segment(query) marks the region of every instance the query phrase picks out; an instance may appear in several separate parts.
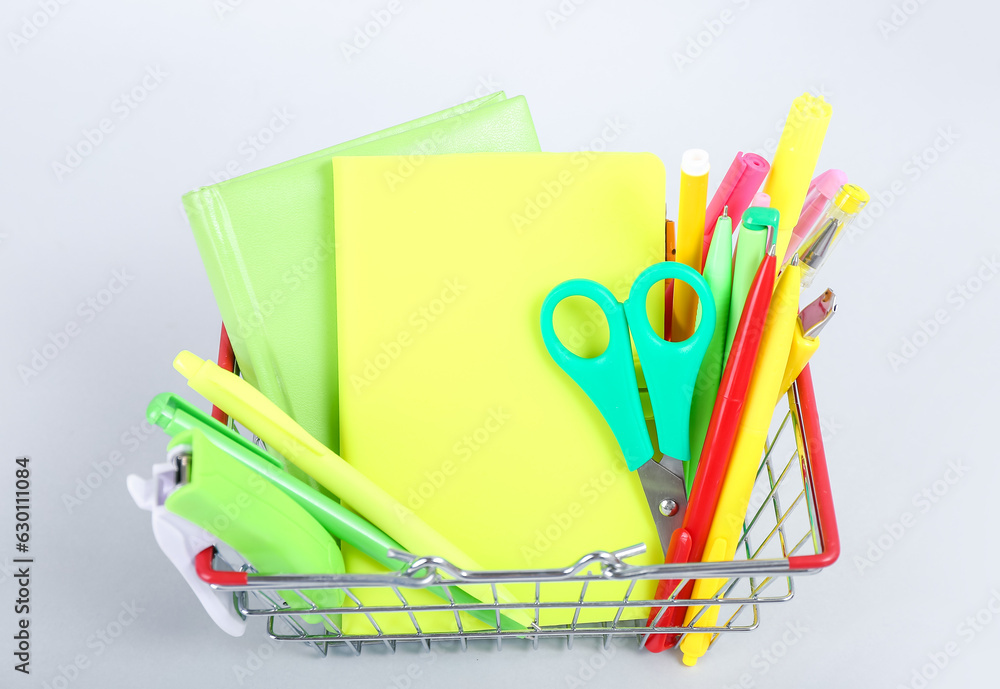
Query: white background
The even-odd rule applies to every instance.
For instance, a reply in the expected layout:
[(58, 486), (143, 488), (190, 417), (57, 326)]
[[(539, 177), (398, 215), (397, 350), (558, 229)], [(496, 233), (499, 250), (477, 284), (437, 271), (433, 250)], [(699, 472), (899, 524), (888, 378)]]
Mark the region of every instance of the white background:
[[(591, 681), (695, 686), (922, 686), (913, 673), (933, 675), (927, 686), (983, 686), (995, 682), (1000, 622), (987, 606), (1000, 610), (997, 544), (996, 356), (1000, 286), (993, 197), (997, 189), (995, 3), (854, 1), (833, 4), (747, 0), (699, 3), (439, 2), (402, 0), (390, 22), (350, 61), (341, 50), (387, 3), (367, 0), (346, 6), (312, 2), (46, 2), (15, 0), (0, 15), (3, 107), (0, 112), (0, 292), (3, 302), (0, 385), (0, 561), (13, 557), (13, 459), (22, 452), (33, 456), (33, 673), (29, 679), (12, 672), (13, 584), (6, 574), (0, 578), (0, 686), (235, 686), (234, 667), (247, 667), (265, 639), (261, 625), (235, 640), (216, 629), (153, 543), (148, 516), (133, 507), (124, 479), (164, 457), (165, 435), (131, 435), (152, 395), (166, 390), (188, 394), (170, 361), (183, 347), (214, 358), (220, 320), (180, 203), (180, 194), (208, 183), (232, 161), (247, 172), (443, 108), (498, 88), (527, 97), (545, 151), (586, 148), (613, 117), (628, 128), (609, 149), (654, 152), (666, 162), (668, 204), (675, 207), (681, 151), (703, 146), (713, 155), (712, 189), (738, 149), (770, 153), (791, 100), (807, 89), (824, 94), (835, 108), (818, 169), (841, 167), (875, 197), (866, 231), (844, 241), (814, 287), (834, 286), (841, 306), (813, 366), (843, 541), (843, 557), (829, 572), (800, 580), (794, 601), (765, 609), (759, 630), (725, 639), (693, 670), (677, 657), (619, 648)], [(302, 646), (271, 649), (244, 686), (502, 686), (565, 686), (596, 658), (594, 643), (536, 651), (512, 642), (499, 654), (486, 645), (461, 654), (444, 647), (432, 659), (406, 650), (321, 659)], [(72, 321), (80, 332), (38, 375), (24, 380), (17, 369)], [(111, 132), (70, 172), (53, 169), (105, 117)], [(269, 124), (275, 107), (295, 118), (251, 161), (244, 142)], [(91, 319), (80, 305), (107, 286), (115, 270), (126, 273), (128, 286)], [(71, 502), (83, 478), (119, 451), (122, 460), (86, 499)], [(151, 69), (162, 74), (133, 110), (120, 101)], [(109, 646), (97, 640), (132, 604), (141, 611)], [(935, 503), (920, 503), (914, 496), (936, 487)], [(980, 613), (978, 632), (964, 620)], [(903, 354), (905, 338), (922, 346)], [(909, 512), (909, 528), (891, 529)]]

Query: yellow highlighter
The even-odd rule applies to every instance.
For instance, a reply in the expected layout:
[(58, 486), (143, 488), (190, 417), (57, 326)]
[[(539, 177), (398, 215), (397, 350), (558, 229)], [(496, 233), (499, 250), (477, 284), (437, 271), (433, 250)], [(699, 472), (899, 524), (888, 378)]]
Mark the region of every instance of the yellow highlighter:
[(779, 398), (786, 393), (819, 346), (819, 334), (836, 311), (836, 294), (828, 288), (823, 294), (799, 312), (789, 354), (781, 384)]
[[(174, 367), (187, 378), (190, 386), (251, 431), (278, 452), (352, 507), (358, 513), (414, 554), (439, 556), (462, 568), (480, 571), (484, 569), (403, 504), (310, 435), (261, 393), (239, 377), (187, 351), (183, 351), (174, 359)], [(532, 623), (522, 611), (510, 610), (504, 614), (527, 627)], [(498, 587), (498, 595), (503, 602), (517, 602), (503, 587)], [(484, 599), (470, 590), (471, 595)]]
[[(792, 262), (784, 269), (775, 288), (751, 379), (750, 386), (714, 517), (710, 528), (702, 561), (717, 562), (733, 560), (743, 529), (744, 521), (774, 409), (795, 329), (801, 274), (797, 258), (793, 258)], [(706, 652), (712, 637), (712, 633), (688, 633), (680, 643), (685, 665), (694, 665)], [(692, 597), (696, 599), (712, 599), (726, 583), (726, 579), (702, 579), (695, 582)], [(719, 606), (710, 606), (695, 623), (695, 627), (714, 627), (718, 622)], [(687, 611), (684, 625), (689, 625), (701, 610), (701, 606), (691, 606)]]
[[(681, 163), (681, 178), (678, 214), (676, 225), (676, 261), (692, 267), (700, 273), (702, 268), (702, 261), (709, 167), (709, 154), (702, 149), (691, 149), (684, 152)], [(698, 303), (698, 299), (692, 287), (685, 282), (675, 281), (674, 285), (671, 334), (671, 341), (678, 342), (688, 339), (695, 332)]]
[(821, 96), (814, 96), (807, 92), (794, 100), (783, 128), (774, 157), (763, 191), (771, 196), (771, 207), (779, 210), (780, 218), (777, 237), (777, 264), (781, 266), (794, 228), (797, 223), (818, 159), (833, 109)]

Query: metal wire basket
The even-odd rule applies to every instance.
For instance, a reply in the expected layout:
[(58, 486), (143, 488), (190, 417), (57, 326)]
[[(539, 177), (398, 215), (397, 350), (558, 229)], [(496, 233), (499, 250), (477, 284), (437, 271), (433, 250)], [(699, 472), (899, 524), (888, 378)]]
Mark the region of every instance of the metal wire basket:
[[(607, 649), (616, 637), (633, 637), (641, 647), (652, 633), (683, 634), (690, 631), (710, 605), (720, 605), (719, 626), (697, 628), (697, 632), (713, 633), (713, 645), (723, 633), (753, 631), (760, 623), (760, 605), (789, 601), (794, 595), (793, 575), (817, 573), (838, 559), (840, 545), (810, 372), (807, 367), (775, 414), (771, 436), (763, 453), (736, 561), (647, 566), (629, 565), (629, 559), (646, 551), (644, 543), (613, 552), (591, 552), (563, 569), (466, 571), (441, 558), (397, 552), (391, 555), (409, 564), (402, 572), (390, 574), (297, 575), (256, 575), (247, 565), (231, 567), (213, 547), (205, 550), (195, 560), (199, 576), (216, 589), (231, 591), (243, 617), (267, 617), (267, 629), (272, 639), (311, 644), (325, 655), (332, 647), (359, 655), (365, 646), (380, 645), (394, 652), (399, 642), (416, 642), (429, 652), (431, 643), (452, 642), (466, 650), (469, 640), (494, 642), (498, 651), (506, 640), (523, 639), (537, 648), (541, 639), (559, 638), (570, 648), (577, 637), (599, 637)], [(660, 626), (658, 617), (647, 623), (649, 609), (693, 605), (707, 606), (685, 626)], [(696, 579), (725, 580), (714, 596), (705, 600), (678, 597), (687, 582)], [(644, 599), (633, 595), (638, 583), (647, 580), (680, 580), (670, 596)], [(308, 592), (320, 589), (342, 589), (345, 603), (338, 608), (320, 608), (312, 604)], [(512, 584), (533, 584), (535, 596), (511, 602), (498, 595), (498, 588)], [(373, 588), (391, 595), (391, 604), (363, 604), (358, 592)], [(413, 602), (415, 591), (432, 587), (445, 595), (438, 603)], [(479, 590), (478, 602), (468, 603), (456, 591)], [(302, 600), (284, 601), (278, 591), (294, 591)], [(513, 617), (530, 620), (514, 629), (503, 622)], [(548, 623), (555, 611), (569, 622)]]

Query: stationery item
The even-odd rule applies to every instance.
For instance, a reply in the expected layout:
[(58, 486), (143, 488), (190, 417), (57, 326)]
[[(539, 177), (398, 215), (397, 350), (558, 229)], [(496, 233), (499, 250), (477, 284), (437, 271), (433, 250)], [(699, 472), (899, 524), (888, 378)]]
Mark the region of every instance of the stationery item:
[(704, 269), (704, 275), (710, 288), (716, 308), (716, 321), (711, 340), (703, 359), (694, 387), (690, 418), (690, 460), (684, 464), (684, 471), (687, 494), (690, 495), (715, 401), (725, 361), (725, 349), (732, 281), (732, 221), (724, 209), (718, 220)]
[(793, 228), (797, 222), (819, 155), (832, 112), (831, 106), (821, 97), (806, 92), (794, 100), (783, 128), (773, 160), (770, 173), (763, 190), (770, 195), (772, 207), (780, 212), (777, 253), (778, 264), (782, 266)]
[[(671, 340), (672, 315), (673, 295), (673, 281), (666, 281), (664, 285), (664, 331), (663, 336), (665, 340)], [(676, 261), (676, 242), (675, 223), (668, 219), (665, 222), (665, 261)]]
[(184, 195), (184, 205), (210, 283), (244, 378), (328, 448), (339, 449), (335, 254), (330, 157), (340, 155), (402, 155), (381, 181), (390, 189), (400, 189), (412, 183), (431, 154), (492, 151), (539, 151), (539, 144), (524, 97), (508, 98), (500, 92), (258, 171), (229, 179)]
[[(635, 281), (624, 305), (605, 287), (591, 280), (575, 279), (561, 283), (549, 293), (542, 305), (541, 330), (545, 346), (553, 360), (580, 386), (600, 412), (614, 434), (629, 469), (638, 473), (663, 550), (682, 519), (685, 500), (683, 465), (690, 457), (688, 428), (694, 384), (706, 350), (714, 337), (716, 318), (714, 301), (708, 284), (696, 270), (675, 262), (662, 262), (645, 269)], [(646, 308), (646, 300), (651, 287), (660, 280), (684, 281), (693, 288), (702, 306), (701, 321), (693, 335), (682, 344), (665, 341), (651, 328)], [(568, 297), (584, 297), (598, 304), (607, 320), (610, 332), (607, 349), (595, 358), (583, 358), (568, 350), (555, 333), (552, 321), (556, 307)], [(662, 459), (654, 462), (654, 451), (645, 421), (632, 354), (633, 341), (646, 379)]]
[(828, 288), (823, 294), (802, 309), (799, 313), (786, 366), (781, 382), (779, 399), (788, 390), (807, 364), (819, 345), (819, 334), (836, 311), (836, 294)]
[[(236, 372), (237, 368), (232, 346), (224, 323), (221, 328), (220, 342), (218, 360), (218, 365), (226, 370)], [(228, 424), (228, 416), (221, 410), (217, 407), (213, 406), (212, 411), (212, 418), (224, 425)]]
[[(666, 562), (696, 562), (702, 557), (711, 521), (714, 514), (747, 393), (772, 295), (776, 267), (775, 244), (776, 227), (770, 225), (766, 242), (767, 248), (749, 291), (733, 347), (733, 355), (727, 361), (711, 418), (699, 467), (688, 503), (682, 528), (674, 532), (666, 556)], [(683, 621), (685, 607), (674, 606), (651, 610), (648, 621), (650, 625), (677, 627)], [(652, 634), (646, 641), (647, 649), (658, 652), (675, 645), (679, 637), (675, 634)], [(679, 580), (663, 580), (657, 585), (656, 598), (665, 598), (673, 594), (680, 584)], [(693, 584), (690, 580), (678, 593), (678, 598), (689, 598)]]
[(822, 224), (820, 219), (829, 201), (833, 199), (844, 184), (848, 181), (846, 173), (835, 168), (824, 172), (814, 178), (810, 184), (798, 221), (795, 226), (787, 249), (784, 262), (787, 263), (805, 239), (813, 234), (818, 225)]
[[(684, 152), (681, 163), (680, 197), (678, 211), (676, 245), (678, 262), (700, 271), (702, 264), (702, 241), (704, 230), (709, 164), (709, 154), (702, 149), (691, 149)], [(678, 342), (688, 339), (695, 330), (698, 306), (694, 290), (688, 284), (674, 284), (671, 337), (673, 341)]]
[(756, 154), (738, 152), (726, 174), (707, 207), (704, 230), (702, 268), (705, 265), (718, 220), (725, 211), (730, 217), (741, 218), (744, 212), (751, 204), (770, 169), (770, 164), (762, 157)]
[(725, 360), (728, 360), (750, 286), (765, 254), (765, 241), (768, 227), (776, 227), (779, 222), (779, 214), (774, 208), (753, 206), (745, 212), (739, 229), (733, 270), (732, 289), (727, 326), (726, 345), (724, 351)]
[[(236, 419), (282, 455), (343, 500), (348, 501), (357, 512), (404, 546), (410, 553), (423, 552), (436, 554), (466, 569), (483, 570), (476, 562), (379, 486), (313, 438), (258, 391), (240, 378), (220, 368), (212, 362), (202, 360), (190, 352), (184, 351), (175, 358), (174, 367), (187, 378), (190, 386)], [(531, 623), (523, 612), (512, 611), (507, 616), (525, 627)], [(514, 602), (504, 588), (500, 587), (497, 592), (502, 602)], [(479, 599), (483, 592), (473, 593), (474, 587), (464, 587), (469, 594)]]
[[(797, 260), (794, 256), (779, 278), (772, 297), (766, 324), (724, 481), (702, 558), (702, 562), (720, 562), (733, 560), (744, 528), (744, 522), (775, 406), (795, 329), (801, 274)], [(712, 637), (711, 633), (689, 633), (680, 642), (684, 664), (691, 666), (706, 652)], [(719, 606), (711, 606), (694, 622), (702, 606), (690, 606), (684, 624), (699, 627), (715, 627), (718, 620)], [(716, 596), (725, 586), (727, 579), (697, 579), (693, 588), (693, 598), (706, 599)]]
[[(638, 274), (663, 258), (665, 172), (659, 159), (651, 154), (578, 152), (530, 154), (452, 155), (429, 157), (408, 183), (392, 191), (384, 185), (384, 174), (400, 163), (391, 157), (334, 158), (334, 203), (338, 240), (337, 260), (342, 452), (351, 463), (488, 569), (562, 568), (595, 549), (612, 550), (646, 542), (648, 551), (630, 562), (662, 563), (662, 553), (639, 479), (619, 457), (615, 437), (583, 393), (555, 374), (537, 324), (543, 301), (550, 288), (568, 278), (583, 277), (603, 283), (621, 300)], [(555, 313), (554, 330), (573, 351), (586, 357), (600, 354), (608, 329), (600, 308), (584, 300), (566, 300)], [(653, 289), (646, 314), (659, 335), (663, 311), (662, 290)], [(572, 611), (555, 607), (541, 610), (540, 625), (571, 623)], [(564, 596), (557, 585), (542, 592), (544, 602), (579, 599), (579, 586), (566, 584)], [(587, 594), (623, 596), (628, 586), (615, 582), (594, 582)], [(517, 599), (535, 601), (533, 584), (511, 584), (508, 588)], [(583, 612), (578, 621), (612, 620), (617, 611)], [(656, 582), (638, 582), (632, 596), (651, 596)], [(345, 547), (348, 569), (365, 566)], [(639, 608), (624, 611), (623, 618), (646, 617)]]
[(195, 568), (195, 558), (199, 552), (218, 543), (214, 535), (165, 509), (164, 500), (177, 486), (177, 468), (172, 461), (153, 465), (151, 479), (144, 479), (134, 474), (127, 476), (127, 487), (133, 499), (140, 508), (151, 512), (154, 536), (161, 550), (182, 575), (214, 622), (225, 632), (233, 636), (242, 636), (245, 630), (246, 623), (235, 607), (232, 593), (214, 589), (199, 578)]
[(810, 287), (815, 276), (835, 247), (845, 229), (865, 206), (870, 198), (867, 192), (857, 185), (845, 184), (826, 207), (813, 234), (804, 240), (800, 249), (800, 259), (802, 266), (802, 288)]
[[(261, 574), (339, 574), (345, 571), (341, 553), (333, 537), (291, 499), (274, 486), (215, 446), (198, 429), (177, 434), (169, 445), (177, 478), (176, 484), (163, 503), (167, 510), (207, 531), (234, 549)], [(344, 601), (343, 589), (316, 589), (302, 592), (319, 608), (339, 607)], [(296, 591), (279, 591), (279, 595), (290, 605), (308, 605)], [(303, 616), (309, 622), (323, 622), (330, 627), (330, 621), (315, 615)]]
[[(388, 556), (389, 549), (405, 552), (404, 548), (370, 523), (339, 503), (282, 470), (282, 463), (233, 430), (216, 422), (187, 401), (173, 394), (163, 393), (153, 399), (147, 409), (147, 418), (150, 423), (161, 427), (168, 435), (176, 436), (191, 430), (198, 430), (214, 445), (277, 487), (320, 524), (327, 532), (364, 553), (382, 566), (393, 571), (399, 571), (407, 567), (407, 563)], [(460, 589), (452, 587), (451, 596), (457, 603), (474, 603), (478, 601)], [(495, 624), (495, 615), (491, 610), (468, 613), (491, 627)], [(437, 602), (421, 590), (414, 590), (411, 594), (413, 603), (422, 601), (427, 604)], [(210, 544), (201, 539), (195, 541), (189, 564), (193, 575), (193, 556)], [(524, 627), (502, 616), (502, 629), (523, 629)], [(431, 587), (426, 590), (441, 599), (448, 600), (448, 595), (439, 587)], [(431, 614), (424, 613), (420, 619), (430, 618)], [(450, 613), (443, 613), (447, 618), (454, 619)], [(157, 516), (154, 511), (154, 532)], [(182, 574), (187, 578), (186, 570), (182, 569)]]

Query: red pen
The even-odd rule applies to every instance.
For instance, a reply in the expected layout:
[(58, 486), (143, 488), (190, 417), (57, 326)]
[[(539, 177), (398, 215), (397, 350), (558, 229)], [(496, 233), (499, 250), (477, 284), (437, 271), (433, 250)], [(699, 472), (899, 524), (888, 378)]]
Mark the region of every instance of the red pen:
[[(225, 370), (232, 372), (236, 372), (236, 366), (235, 357), (229, 336), (225, 326), (223, 323), (221, 330), (218, 365)], [(213, 405), (212, 412), (212, 417), (224, 425), (228, 424), (229, 419), (227, 414), (216, 406)]]
[[(767, 251), (751, 284), (731, 350), (732, 354), (726, 364), (682, 526), (673, 533), (665, 558), (666, 563), (680, 563), (700, 561), (717, 504), (761, 340), (775, 282), (776, 262), (775, 228), (769, 228)], [(647, 623), (651, 626), (659, 616), (656, 626), (679, 626), (683, 623), (686, 607), (673, 605), (661, 613), (661, 608), (652, 609)], [(680, 638), (680, 634), (653, 634), (646, 640), (646, 648), (657, 653), (674, 646)], [(681, 580), (664, 580), (659, 582), (656, 592), (656, 599), (667, 598), (677, 587)], [(676, 598), (689, 598), (694, 583), (691, 579)]]

